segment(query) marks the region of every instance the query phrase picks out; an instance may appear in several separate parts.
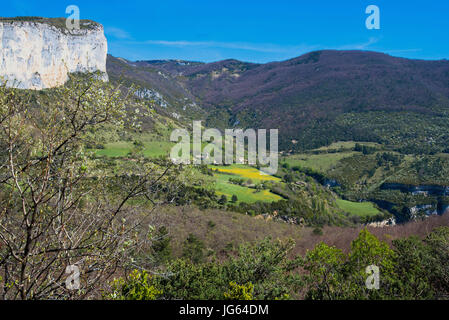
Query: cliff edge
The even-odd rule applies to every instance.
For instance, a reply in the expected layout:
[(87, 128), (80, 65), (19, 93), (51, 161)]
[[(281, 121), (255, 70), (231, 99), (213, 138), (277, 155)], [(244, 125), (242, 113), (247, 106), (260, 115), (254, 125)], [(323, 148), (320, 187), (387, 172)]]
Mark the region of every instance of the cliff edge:
[(17, 18), (0, 18), (0, 77), (7, 81), (7, 85), (25, 89), (40, 89), (49, 88), (61, 85), (67, 81), (69, 73), (84, 72), (101, 72), (103, 80), (107, 80), (106, 66), (107, 48), (107, 41), (104, 35), (103, 26), (90, 20), (80, 20), (80, 30), (69, 31), (65, 26), (65, 18), (57, 18), (19, 17)]

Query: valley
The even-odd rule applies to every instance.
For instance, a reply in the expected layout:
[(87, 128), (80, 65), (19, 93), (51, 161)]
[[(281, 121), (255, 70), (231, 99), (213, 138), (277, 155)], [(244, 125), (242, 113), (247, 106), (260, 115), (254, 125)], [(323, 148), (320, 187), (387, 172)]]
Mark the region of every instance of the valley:
[[(212, 62), (177, 60), (131, 60), (107, 54), (106, 28), (89, 20), (80, 20), (84, 27), (73, 35), (62, 18), (17, 17), (0, 19), (3, 61), (0, 79), (0, 299), (212, 300), (371, 299), (446, 299), (449, 288), (449, 250), (449, 60), (413, 60), (368, 50), (319, 50), (281, 61), (257, 63), (228, 59)], [(381, 287), (374, 291), (365, 284), (367, 266), (381, 270)], [(78, 290), (64, 278), (69, 269), (78, 274)], [(30, 31), (34, 40), (38, 45), (25, 45)], [(65, 58), (70, 60), (70, 69), (59, 69)], [(17, 60), (27, 67), (16, 72)], [(184, 47), (186, 42), (162, 42)], [(10, 80), (17, 76), (23, 81), (20, 85)], [(85, 52), (94, 52), (94, 59), (86, 58)]]

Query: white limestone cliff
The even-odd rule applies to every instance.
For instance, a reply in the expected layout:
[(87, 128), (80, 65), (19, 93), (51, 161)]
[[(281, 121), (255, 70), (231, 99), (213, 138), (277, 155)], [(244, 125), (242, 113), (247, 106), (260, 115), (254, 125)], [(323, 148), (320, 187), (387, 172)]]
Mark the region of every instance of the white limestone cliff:
[(0, 77), (7, 81), (7, 85), (27, 89), (38, 89), (49, 88), (62, 85), (68, 80), (68, 73), (101, 71), (102, 79), (107, 80), (106, 66), (107, 48), (107, 43), (102, 25), (91, 22), (81, 22), (85, 24), (90, 23), (79, 30), (69, 30), (57, 27), (50, 24), (31, 21), (20, 21), (6, 22), (0, 21)]

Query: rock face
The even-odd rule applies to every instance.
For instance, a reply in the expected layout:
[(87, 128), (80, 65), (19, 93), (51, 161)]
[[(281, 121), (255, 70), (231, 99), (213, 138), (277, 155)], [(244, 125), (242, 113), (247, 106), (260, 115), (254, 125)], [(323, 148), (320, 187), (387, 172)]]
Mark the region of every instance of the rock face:
[(102, 79), (107, 80), (106, 66), (107, 48), (107, 43), (102, 26), (93, 22), (80, 22), (85, 25), (80, 30), (69, 30), (45, 23), (30, 21), (20, 21), (4, 22), (0, 21), (0, 77), (7, 81), (7, 85), (25, 89), (40, 89), (53, 87), (61, 85), (67, 81), (69, 73), (101, 71)]

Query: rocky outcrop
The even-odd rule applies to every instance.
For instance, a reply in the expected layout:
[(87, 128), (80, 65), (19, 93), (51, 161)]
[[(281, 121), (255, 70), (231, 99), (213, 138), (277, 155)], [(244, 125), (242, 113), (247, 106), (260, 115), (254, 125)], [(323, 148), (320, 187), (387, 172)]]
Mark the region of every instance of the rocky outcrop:
[(442, 196), (449, 196), (449, 186), (433, 185), (412, 185), (397, 183), (383, 183), (380, 188), (383, 190), (399, 190), (405, 193), (411, 193), (415, 195), (421, 194), (425, 195)]
[(67, 81), (69, 73), (84, 72), (100, 72), (102, 78), (107, 80), (106, 66), (107, 44), (102, 25), (89, 21), (81, 21), (82, 29), (70, 31), (66, 28), (39, 21), (0, 21), (0, 77), (7, 81), (7, 85), (27, 89), (40, 89), (53, 87), (61, 85)]

